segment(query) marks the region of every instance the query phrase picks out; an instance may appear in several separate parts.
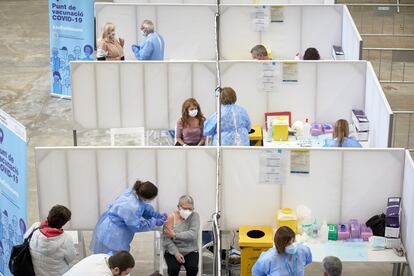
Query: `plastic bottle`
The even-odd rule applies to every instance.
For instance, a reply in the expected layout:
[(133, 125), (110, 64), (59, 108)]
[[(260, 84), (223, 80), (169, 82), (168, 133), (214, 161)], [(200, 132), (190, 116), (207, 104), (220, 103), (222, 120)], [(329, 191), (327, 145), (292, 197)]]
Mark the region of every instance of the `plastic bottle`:
[(328, 226), (326, 220), (324, 220), (319, 232), (319, 237), (321, 242), (327, 242), (328, 240)]
[(317, 223), (315, 218), (312, 225), (312, 238), (316, 239), (318, 236), (318, 228)]
[(266, 138), (268, 139), (265, 139), (269, 142), (271, 142), (273, 139), (273, 131), (272, 120), (269, 118), (267, 122), (267, 136)]
[(302, 134), (303, 138), (307, 139), (310, 138), (311, 134), (310, 136), (311, 124), (310, 126), (309, 120), (307, 117), (305, 120), (305, 123), (303, 127)]

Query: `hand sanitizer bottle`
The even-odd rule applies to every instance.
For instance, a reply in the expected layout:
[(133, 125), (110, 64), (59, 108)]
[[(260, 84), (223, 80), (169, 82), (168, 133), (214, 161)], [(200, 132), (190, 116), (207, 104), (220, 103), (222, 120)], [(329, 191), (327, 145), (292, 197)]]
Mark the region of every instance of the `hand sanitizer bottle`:
[(324, 220), (319, 232), (319, 237), (321, 242), (327, 242), (328, 240), (328, 226), (326, 220)]

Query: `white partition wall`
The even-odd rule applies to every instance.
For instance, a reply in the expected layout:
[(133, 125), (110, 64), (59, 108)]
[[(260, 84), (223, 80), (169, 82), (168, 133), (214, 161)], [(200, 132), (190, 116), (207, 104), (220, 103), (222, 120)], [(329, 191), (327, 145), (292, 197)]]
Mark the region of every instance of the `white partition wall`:
[(391, 119), (393, 113), (384, 93), (373, 68), (371, 64), (368, 61), (366, 73), (366, 89), (365, 112), (370, 122), (369, 138), (370, 146), (375, 145), (382, 145), (382, 147), (386, 147), (391, 146), (391, 136), (392, 128), (390, 124), (392, 123), (392, 117)]
[(362, 39), (353, 20), (352, 16), (348, 9), (345, 5), (343, 10), (342, 37), (342, 45), (344, 52), (344, 60), (362, 60)]
[[(251, 5), (221, 5), (221, 16), (220, 37), (221, 59), (228, 60), (240, 60), (251, 59), (250, 51), (252, 47), (258, 44), (263, 44), (270, 48), (274, 59), (293, 59), (298, 52), (303, 54), (308, 47), (314, 47), (318, 49), (322, 59), (332, 59), (332, 55), (331, 50), (333, 45), (344, 45), (342, 39), (346, 39), (346, 45), (349, 50), (360, 47), (360, 41), (352, 40), (353, 36), (359, 36), (357, 31), (353, 26), (353, 21), (343, 20), (345, 6), (341, 5), (288, 5), (281, 7), (277, 7), (268, 5), (264, 5), (270, 14), (273, 9), (278, 9), (280, 16), (270, 23), (268, 27), (263, 31), (257, 31), (253, 20), (255, 9), (259, 6)], [(346, 59), (358, 59), (351, 52), (346, 55)]]
[(215, 59), (215, 40), (214, 35), (215, 5), (156, 4), (127, 4), (95, 3), (96, 29), (96, 33), (98, 37), (102, 28), (106, 22), (111, 22), (115, 24), (117, 35), (125, 40), (124, 50), (126, 59), (136, 60), (130, 45), (143, 42), (143, 38), (140, 34), (139, 26), (144, 19), (149, 19), (154, 22), (156, 31), (162, 35), (165, 41), (165, 60), (211, 60)]
[(342, 149), (310, 149), (310, 174), (290, 174), (290, 150), (284, 150), (286, 161), (282, 169), (285, 180), (282, 185), (259, 183), (260, 171), (260, 156), (268, 149), (260, 148), (241, 149), (237, 148), (223, 148), (222, 177), (223, 192), (222, 199), (222, 229), (229, 230), (237, 229), (240, 225), (275, 225), (277, 212), (281, 208), (295, 208), (299, 205), (307, 205), (312, 211), (312, 215), (321, 220), (325, 219), (329, 222), (345, 222), (354, 217), (364, 222), (372, 216), (385, 210), (388, 196), (401, 196), (404, 171), (404, 150), (400, 149), (368, 150)]
[(181, 116), (181, 105), (188, 97), (195, 97), (200, 103), (204, 114), (212, 114), (215, 110), (215, 66), (213, 62), (92, 62), (71, 62), (73, 118), (76, 125), (81, 128), (116, 128), (141, 126), (152, 129), (174, 129), (176, 122)]
[(39, 214), (41, 218), (45, 218), (50, 208), (56, 204), (62, 204), (68, 207), (72, 212), (72, 218), (67, 228), (77, 230), (93, 230), (102, 212), (106, 210), (108, 204), (128, 187), (132, 186), (137, 179), (151, 181), (159, 187), (159, 194), (155, 202), (155, 206), (158, 210), (168, 213), (175, 210), (180, 196), (184, 194), (188, 194), (194, 197), (196, 209), (200, 214), (204, 226), (210, 219), (215, 207), (215, 180), (216, 164), (215, 149), (206, 147), (182, 150), (175, 148), (119, 148), (91, 148), (70, 147), (66, 148), (35, 148), (38, 185)]
[(237, 91), (237, 103), (246, 108), (253, 123), (263, 125), (265, 112), (292, 111), (292, 121), (300, 120), (304, 121), (306, 117), (312, 122), (335, 122), (338, 118), (351, 119), (351, 110), (356, 108), (363, 109), (365, 102), (365, 85), (366, 61), (344, 62), (297, 62), (298, 82), (283, 82), (283, 62), (275, 63), (275, 86), (272, 92), (264, 92), (260, 85), (260, 78), (263, 74), (263, 62), (223, 61), (221, 65), (222, 86), (231, 86)]
[[(215, 111), (215, 71), (214, 62), (80, 62), (71, 62), (73, 116), (76, 128), (105, 128), (144, 127), (150, 129), (174, 129), (177, 120), (181, 115), (181, 106), (185, 99), (192, 97), (197, 99), (206, 118)], [(297, 82), (283, 82), (284, 62), (274, 62), (274, 88), (269, 92), (264, 92), (261, 83), (263, 75), (263, 66), (270, 62), (248, 61), (222, 61), (220, 65), (221, 69), (222, 86), (232, 86), (237, 92), (237, 103), (246, 109), (253, 123), (264, 126), (264, 112), (291, 111), (293, 121), (309, 118), (310, 122), (324, 123), (333, 122), (340, 118), (351, 120), (351, 109), (365, 109), (371, 123), (370, 140), (370, 147), (388, 147), (390, 109), (386, 99), (371, 67), (366, 61), (297, 61)]]
[(402, 200), (402, 219), (401, 226), (402, 240), (404, 245), (407, 252), (407, 259), (410, 265), (411, 272), (413, 273), (414, 257), (414, 198), (414, 163), (409, 151), (406, 151), (404, 173), (403, 193)]
[[(333, 45), (343, 45), (345, 52), (345, 58), (349, 60), (359, 59), (359, 50), (361, 46), (360, 36), (345, 6), (341, 5), (323, 5), (319, 3), (311, 5), (308, 1), (295, 1), (263, 2), (260, 7), (265, 7), (271, 15), (271, 10), (277, 9), (279, 16), (272, 21), (264, 31), (257, 31), (253, 19), (255, 10), (259, 5), (236, 3), (232, 0), (228, 0), (227, 4), (220, 5), (220, 46), (221, 60), (238, 60), (251, 59), (250, 50), (254, 45), (265, 44), (272, 50), (273, 58), (278, 60), (293, 59), (298, 52), (303, 54), (308, 47), (314, 47), (318, 49), (322, 59), (332, 59), (331, 49)], [(117, 30), (117, 35), (125, 39), (125, 55), (127, 59), (135, 59), (130, 46), (143, 41), (138, 26), (145, 19), (150, 19), (154, 21), (157, 30), (164, 38), (166, 47), (165, 54), (165, 60), (215, 60), (215, 53), (214, 18), (216, 6), (212, 4), (192, 3), (186, 0), (180, 4), (172, 4), (171, 0), (162, 4), (157, 0), (158, 4), (148, 3), (135, 4), (129, 3), (120, 4), (112, 3), (96, 3), (96, 33), (100, 34), (103, 25), (107, 22), (115, 23)], [(285, 6), (274, 6), (274, 4), (283, 5)]]

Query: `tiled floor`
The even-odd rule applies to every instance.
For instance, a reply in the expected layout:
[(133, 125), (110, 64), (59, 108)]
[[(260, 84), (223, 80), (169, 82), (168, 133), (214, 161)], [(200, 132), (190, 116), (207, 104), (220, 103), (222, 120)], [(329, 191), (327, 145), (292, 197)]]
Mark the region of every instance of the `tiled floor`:
[[(49, 46), (47, 0), (28, 1), (24, 0), (0, 0), (0, 65), (0, 107), (13, 116), (27, 127), (29, 140), (28, 145), (29, 211), (29, 221), (33, 222), (39, 219), (38, 214), (36, 186), (36, 179), (34, 167), (34, 146), (43, 146), (72, 145), (71, 101), (57, 98), (51, 98), (49, 94)], [(153, 272), (154, 248), (154, 242), (152, 233), (137, 234), (133, 246), (133, 253), (137, 260), (136, 267), (131, 275), (148, 275)], [(390, 275), (391, 265), (346, 264), (344, 268), (344, 275)], [(109, 145), (109, 139), (106, 132), (90, 131), (79, 134), (78, 145), (94, 144)], [(397, 93), (391, 84), (386, 91), (392, 105), (406, 104), (408, 99), (413, 99), (413, 91), (399, 88)], [(308, 267), (306, 275), (322, 275), (320, 265), (313, 264)], [(88, 243), (90, 235), (86, 234), (86, 239)], [(412, 106), (402, 105), (404, 109)], [(410, 104), (414, 104), (414, 100), (409, 100)]]

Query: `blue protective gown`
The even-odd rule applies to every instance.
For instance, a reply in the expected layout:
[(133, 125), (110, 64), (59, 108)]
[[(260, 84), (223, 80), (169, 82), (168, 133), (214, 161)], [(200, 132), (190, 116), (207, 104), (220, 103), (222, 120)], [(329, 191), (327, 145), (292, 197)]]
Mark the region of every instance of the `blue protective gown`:
[[(359, 142), (354, 139), (350, 137), (345, 137), (342, 147), (349, 147), (358, 148), (362, 148), (362, 146)], [(324, 147), (341, 147), (336, 139), (326, 139), (325, 142)]]
[[(222, 135), (221, 140), (223, 146), (235, 146), (236, 144), (235, 140), (236, 136), (236, 127), (234, 121), (236, 121), (237, 127), (237, 132), (240, 136), (241, 140), (243, 146), (250, 146), (248, 134), (251, 129), (251, 122), (249, 117), (246, 111), (243, 107), (233, 104), (228, 105), (221, 105), (221, 131)], [(217, 112), (216, 112), (206, 120), (204, 124), (204, 136), (213, 136), (213, 145), (217, 145)], [(236, 119), (233, 118), (233, 112)]]
[(157, 33), (153, 32), (147, 35), (143, 43), (139, 46), (139, 50), (135, 52), (134, 53), (137, 59), (140, 60), (163, 60), (164, 58), (164, 48), (165, 46), (163, 38)]
[[(289, 255), (285, 253), (279, 254), (274, 247), (262, 253), (259, 258), (254, 265), (252, 269), (252, 276), (304, 276), (305, 266), (312, 262), (312, 255), (309, 247), (305, 246), (301, 244), (297, 244), (297, 253), (294, 255)], [(296, 261), (293, 261), (295, 257)], [(296, 263), (296, 266), (293, 265)]]
[(90, 248), (95, 254), (102, 253), (113, 255), (122, 250), (130, 251), (130, 244), (136, 232), (141, 232), (153, 230), (156, 226), (156, 219), (163, 217), (163, 215), (155, 211), (151, 205), (138, 198), (135, 192), (129, 188), (115, 200), (101, 216), (96, 226)]

